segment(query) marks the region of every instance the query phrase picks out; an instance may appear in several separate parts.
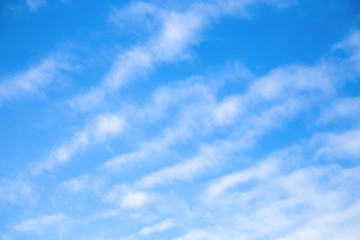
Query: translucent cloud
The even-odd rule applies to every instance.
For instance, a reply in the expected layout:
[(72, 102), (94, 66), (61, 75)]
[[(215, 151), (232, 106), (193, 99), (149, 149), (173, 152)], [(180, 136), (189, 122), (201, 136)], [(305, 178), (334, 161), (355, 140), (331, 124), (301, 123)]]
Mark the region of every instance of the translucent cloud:
[(170, 219), (166, 219), (168, 220), (165, 220), (152, 226), (145, 227), (141, 229), (138, 233), (138, 235), (142, 236), (146, 236), (150, 235), (154, 233), (165, 231), (173, 227), (174, 225), (174, 221)]
[(61, 226), (67, 218), (66, 215), (62, 214), (50, 214), (52, 215), (47, 215), (32, 219), (27, 220), (15, 226), (15, 230), (23, 232), (33, 232), (37, 234), (42, 234), (47, 228), (56, 226), (57, 228), (56, 224)]
[(59, 54), (55, 54), (51, 56), (46, 58), (39, 64), (30, 68), (23, 72), (18, 73), (13, 76), (5, 78), (0, 84), (0, 106), (5, 102), (24, 96), (29, 95), (37, 95), (41, 94), (43, 90), (51, 85), (56, 78), (63, 73), (75, 69), (70, 64), (69, 60), (67, 60), (65, 55)]
[[(52, 239), (161, 239), (190, 240), (255, 239), (354, 239), (359, 235), (360, 217), (360, 168), (358, 160), (360, 156), (359, 95), (356, 91), (357, 75), (358, 30), (354, 30), (335, 47), (341, 54), (330, 52), (325, 56), (304, 64), (296, 62), (274, 67), (252, 66), (252, 71), (238, 63), (217, 67), (217, 52), (206, 47), (208, 42), (201, 46), (203, 40), (214, 35), (219, 45), (239, 32), (224, 36), (215, 31), (207, 36), (205, 30), (225, 25), (231, 33), (232, 27), (245, 17), (250, 22), (253, 11), (265, 12), (264, 3), (272, 6), (270, 17), (281, 8), (295, 1), (266, 0), (222, 1), (181, 2), (133, 2), (121, 9), (108, 6), (111, 12), (108, 20), (115, 23), (118, 31), (133, 27), (142, 32), (133, 45), (118, 52), (110, 65), (96, 72), (104, 75), (99, 82), (81, 82), (70, 99), (64, 95), (66, 108), (59, 101), (43, 110), (65, 115), (59, 120), (55, 119), (57, 126), (65, 127), (68, 137), (51, 136), (61, 143), (48, 150), (38, 149), (45, 145), (34, 144), (36, 154), (47, 156), (34, 161), (21, 159), (6, 169), (12, 158), (0, 158), (0, 162), (5, 166), (0, 184), (1, 220), (6, 220), (0, 231), (6, 232), (0, 237)], [(27, 95), (40, 93), (54, 82), (58, 74), (68, 71), (64, 60), (54, 59), (0, 83), (3, 102)], [(215, 52), (215, 66), (198, 67), (197, 54), (204, 54), (204, 50)], [(139, 80), (153, 72), (155, 76), (150, 78), (151, 84), (126, 86), (129, 82)], [(191, 58), (193, 66), (183, 70), (181, 61)], [(180, 73), (172, 75), (173, 68), (165, 67), (174, 62)], [(95, 153), (90, 162), (79, 153)], [(21, 147), (13, 143), (11, 151), (22, 151)], [(5, 136), (3, 139), (16, 140), (16, 136)], [(102, 25), (101, 33), (110, 30)], [(260, 39), (262, 44), (268, 44), (267, 39)], [(88, 37), (98, 36), (95, 30)], [(229, 45), (228, 51), (236, 50)]]
[(37, 10), (44, 5), (45, 5), (46, 1), (47, 0), (26, 0), (26, 4), (30, 11), (35, 11)]
[(63, 165), (70, 161), (73, 155), (79, 151), (85, 149), (90, 146), (99, 144), (105, 141), (109, 138), (121, 134), (124, 130), (125, 126), (125, 122), (121, 117), (116, 114), (103, 114), (97, 116), (82, 130), (75, 133), (71, 140), (64, 143), (60, 146), (54, 149), (50, 155), (47, 160), (43, 161), (34, 162), (30, 164), (31, 172), (36, 175), (40, 174), (45, 171), (52, 171), (56, 166)]

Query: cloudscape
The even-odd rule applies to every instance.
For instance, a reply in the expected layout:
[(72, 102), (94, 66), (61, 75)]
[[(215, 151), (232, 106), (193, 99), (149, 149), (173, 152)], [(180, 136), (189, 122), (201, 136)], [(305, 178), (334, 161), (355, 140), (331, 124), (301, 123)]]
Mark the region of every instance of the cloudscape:
[(360, 232), (360, 2), (356, 0), (196, 0), (192, 1), (158, 0), (141, 1), (29, 0), (0, 1), (0, 240), (30, 239), (119, 240), (163, 239), (179, 240), (359, 240)]

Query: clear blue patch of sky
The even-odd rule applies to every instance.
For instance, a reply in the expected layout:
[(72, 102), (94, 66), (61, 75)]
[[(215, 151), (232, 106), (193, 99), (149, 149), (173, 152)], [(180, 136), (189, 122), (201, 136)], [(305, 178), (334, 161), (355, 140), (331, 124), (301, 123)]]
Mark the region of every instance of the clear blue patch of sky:
[(257, 73), (262, 74), (276, 67), (292, 63), (298, 63), (311, 64), (332, 52), (332, 45), (342, 40), (345, 35), (353, 28), (360, 25), (359, 11), (360, 7), (358, 1), (332, 1), (318, 0), (314, 1), (306, 0), (285, 9), (279, 9), (267, 6), (263, 6), (254, 10), (254, 15), (249, 19), (224, 18), (219, 23), (214, 25), (207, 35), (205, 40), (200, 46), (196, 48), (196, 52), (204, 65), (214, 65), (221, 64), (231, 57), (244, 63), (253, 71)]

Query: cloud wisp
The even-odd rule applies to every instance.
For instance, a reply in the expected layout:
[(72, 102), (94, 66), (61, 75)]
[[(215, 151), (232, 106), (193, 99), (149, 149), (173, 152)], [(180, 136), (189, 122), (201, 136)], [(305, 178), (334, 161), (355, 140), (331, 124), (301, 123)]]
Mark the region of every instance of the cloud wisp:
[[(0, 223), (0, 239), (120, 239), (134, 240), (147, 239), (200, 240), (239, 239), (346, 239), (355, 240), (360, 233), (360, 164), (359, 72), (360, 33), (355, 28), (335, 44), (326, 38), (311, 33), (320, 27), (315, 22), (312, 30), (302, 23), (287, 33), (305, 45), (327, 43), (329, 52), (302, 53), (292, 45), (279, 47), (280, 43), (289, 39), (279, 35), (276, 39), (256, 38), (282, 32), (276, 25), (288, 18), (290, 27), (299, 18), (295, 12), (310, 13), (301, 2), (276, 0), (216, 1), (175, 2), (169, 1), (131, 2), (120, 9), (107, 4), (104, 9), (85, 9), (101, 12), (103, 23), (91, 25), (89, 16), (81, 15), (84, 26), (75, 37), (79, 42), (85, 34), (89, 45), (99, 52), (122, 48), (121, 52), (112, 52), (113, 59), (107, 64), (82, 69), (80, 76), (74, 72), (75, 67), (69, 55), (54, 54), (24, 71), (2, 79), (0, 85), (0, 105), (5, 105), (17, 99), (46, 94), (51, 99), (62, 99), (39, 105), (54, 126), (43, 126), (44, 119), (33, 111), (31, 118), (20, 119), (13, 108), (33, 106), (24, 100), (0, 109), (9, 126), (21, 129), (18, 133), (9, 128), (1, 139), (10, 142), (0, 146), (0, 160), (4, 176), (0, 177)], [(268, 64), (263, 55), (271, 53), (251, 48), (258, 41), (284, 55), (286, 62), (270, 56), (274, 63)], [(72, 85), (71, 92), (50, 91), (65, 75), (77, 81)], [(39, 10), (47, 1), (26, 1), (31, 12)], [(77, 52), (77, 58), (98, 63), (105, 59), (89, 59), (85, 52)], [(68, 11), (85, 3), (68, 4)], [(251, 31), (256, 33), (250, 43), (246, 37)], [(58, 144), (48, 148), (46, 138)], [(35, 15), (40, 17), (48, 11), (44, 8)], [(47, 10), (55, 10), (54, 4), (48, 3)], [(322, 18), (329, 17), (322, 12), (315, 11)], [(140, 84), (146, 77), (152, 83)], [(59, 125), (63, 130), (50, 132)], [(19, 146), (24, 142), (30, 142), (29, 146)], [(106, 17), (101, 11), (111, 11)], [(182, 73), (172, 72), (175, 67)], [(312, 39), (301, 38), (308, 34)], [(118, 45), (109, 47), (116, 40)], [(292, 3), (293, 9), (286, 8)]]
[[(112, 93), (128, 82), (151, 72), (158, 64), (175, 62), (180, 59), (189, 58), (189, 49), (200, 41), (200, 35), (204, 28), (217, 19), (227, 15), (244, 12), (251, 6), (255, 5), (262, 1), (252, 1), (240, 2), (226, 1), (228, 2), (199, 3), (195, 2), (184, 11), (178, 10), (167, 10), (157, 6), (145, 3), (135, 3), (122, 10), (113, 11), (111, 15), (111, 19), (122, 19), (124, 16), (138, 18), (146, 14), (154, 16), (157, 20), (159, 26), (156, 32), (152, 35), (142, 44), (134, 46), (129, 50), (118, 55), (114, 61), (109, 71), (104, 77), (99, 85), (84, 93), (75, 96), (68, 101), (72, 108), (82, 111), (89, 111), (100, 106), (105, 101), (106, 95)], [(270, 1), (269, 4), (280, 6), (289, 1)]]
[(41, 63), (35, 66), (31, 67), (25, 71), (3, 79), (0, 85), (0, 106), (4, 104), (4, 102), (10, 101), (27, 95), (39, 95), (44, 94), (42, 90), (47, 88), (58, 78), (64, 73), (74, 69), (74, 68), (70, 63), (67, 56), (62, 54), (55, 54), (48, 57), (41, 61)]
[(121, 134), (124, 130), (126, 126), (125, 122), (119, 115), (115, 114), (102, 114), (104, 115), (99, 115), (83, 129), (75, 133), (73, 137), (70, 141), (64, 143), (60, 146), (54, 149), (50, 155), (47, 160), (43, 161), (35, 162), (30, 165), (31, 172), (36, 175), (40, 174), (45, 171), (52, 171), (56, 166), (63, 165), (70, 161), (73, 155), (74, 155), (79, 151), (88, 148), (89, 146), (98, 144), (105, 141), (110, 138), (117, 135)]

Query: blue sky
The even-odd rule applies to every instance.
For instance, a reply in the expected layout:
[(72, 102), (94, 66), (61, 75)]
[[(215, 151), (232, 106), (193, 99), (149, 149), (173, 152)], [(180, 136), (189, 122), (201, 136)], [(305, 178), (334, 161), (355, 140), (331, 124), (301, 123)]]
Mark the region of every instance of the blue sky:
[(0, 2), (0, 239), (51, 239), (108, 240), (166, 239), (181, 240), (265, 239), (296, 240), (304, 239), (357, 240), (360, 232), (360, 3), (356, 0), (251, 0), (157, 1), (14, 0)]

